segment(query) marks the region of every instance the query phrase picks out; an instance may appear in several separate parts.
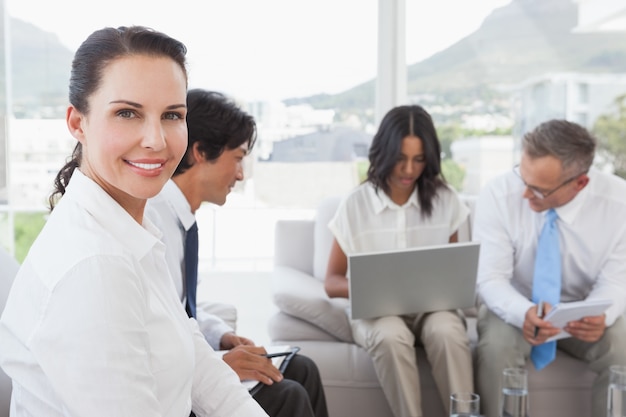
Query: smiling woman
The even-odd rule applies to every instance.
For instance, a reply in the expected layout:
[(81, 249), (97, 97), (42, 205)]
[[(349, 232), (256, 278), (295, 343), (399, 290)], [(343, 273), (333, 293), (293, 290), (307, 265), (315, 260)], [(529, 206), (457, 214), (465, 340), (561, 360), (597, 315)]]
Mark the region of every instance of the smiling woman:
[[(156, 58), (145, 55), (132, 55), (126, 58), (118, 59), (107, 65), (108, 76), (102, 80), (102, 85), (91, 95), (88, 107), (83, 110), (71, 105), (68, 111), (67, 121), (71, 134), (78, 140), (82, 150), (82, 159), (79, 163), (82, 172), (93, 180), (113, 198), (141, 224), (146, 199), (155, 196), (171, 176), (185, 151), (187, 142), (186, 109), (186, 77), (179, 64), (168, 58)], [(81, 76), (74, 74), (73, 78)]]
[(184, 44), (160, 32), (143, 27), (104, 28), (91, 34), (76, 51), (71, 74), (67, 127), (78, 142), (71, 160), (58, 175), (52, 213), (19, 270), (0, 321), (0, 365), (12, 381), (12, 416), (40, 415), (53, 416), (85, 415), (102, 417), (116, 415), (188, 416), (192, 410), (200, 416), (221, 415), (237, 417), (266, 416), (229, 367), (212, 350), (173, 292), (159, 230), (143, 213), (147, 198), (156, 195), (168, 180), (185, 152), (187, 142), (186, 107), (187, 76)]

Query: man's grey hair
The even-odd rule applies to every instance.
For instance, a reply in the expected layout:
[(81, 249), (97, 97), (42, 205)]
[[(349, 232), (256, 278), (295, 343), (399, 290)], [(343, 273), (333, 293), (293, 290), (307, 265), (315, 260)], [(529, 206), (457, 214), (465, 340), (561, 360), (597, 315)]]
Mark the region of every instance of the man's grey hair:
[(578, 124), (564, 120), (555, 119), (542, 123), (533, 130), (524, 135), (522, 145), (524, 153), (531, 158), (537, 158), (551, 155), (561, 161), (563, 171), (573, 175), (588, 171), (593, 162), (597, 140), (587, 129)]

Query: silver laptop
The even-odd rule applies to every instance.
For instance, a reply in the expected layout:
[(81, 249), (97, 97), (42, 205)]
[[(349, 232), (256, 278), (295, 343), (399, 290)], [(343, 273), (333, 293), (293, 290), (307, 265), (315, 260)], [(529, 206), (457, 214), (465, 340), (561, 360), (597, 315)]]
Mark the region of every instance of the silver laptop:
[(349, 280), (351, 318), (356, 319), (364, 319), (384, 316), (467, 308), (475, 305), (475, 295), (479, 250), (479, 242), (465, 242), (433, 246), (428, 246), (392, 251), (351, 255), (348, 259), (351, 278)]

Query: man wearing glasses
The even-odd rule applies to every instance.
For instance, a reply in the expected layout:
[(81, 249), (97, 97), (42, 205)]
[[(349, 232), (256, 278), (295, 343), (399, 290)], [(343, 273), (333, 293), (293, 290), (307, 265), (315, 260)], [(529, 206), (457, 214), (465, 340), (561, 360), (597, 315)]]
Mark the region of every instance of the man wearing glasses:
[[(551, 120), (540, 125), (523, 137), (521, 162), (513, 171), (489, 182), (477, 200), (473, 239), (481, 242), (477, 289), (481, 304), (478, 317), (477, 384), (485, 417), (500, 416), (499, 404), (501, 375), (504, 368), (525, 366), (526, 360), (530, 358), (538, 370), (550, 365), (558, 348), (586, 362), (598, 375), (594, 383), (592, 400), (593, 416), (603, 416), (606, 412), (609, 364), (626, 364), (626, 324), (623, 316), (626, 306), (626, 181), (593, 168), (596, 140), (584, 127), (564, 120)], [(613, 303), (603, 315), (587, 317), (568, 323), (564, 330), (572, 336), (551, 343), (546, 340), (561, 332), (538, 314), (538, 304), (544, 304), (544, 314), (557, 302), (608, 299)]]

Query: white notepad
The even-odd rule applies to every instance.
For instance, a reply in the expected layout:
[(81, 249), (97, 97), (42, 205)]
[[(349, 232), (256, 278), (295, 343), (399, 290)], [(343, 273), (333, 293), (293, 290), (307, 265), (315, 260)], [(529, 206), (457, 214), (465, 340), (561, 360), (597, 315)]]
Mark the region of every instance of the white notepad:
[[(572, 302), (560, 303), (555, 305), (552, 310), (542, 319), (549, 322), (555, 327), (562, 328), (566, 326), (568, 322), (578, 320), (584, 317), (601, 315), (612, 305), (612, 301), (607, 299), (601, 299), (597, 300), (587, 300)], [(572, 336), (563, 330), (558, 334), (546, 340), (551, 341), (569, 337)]]
[[(287, 351), (291, 351), (293, 348), (288, 345), (273, 345), (271, 346), (264, 346), (268, 354), (269, 353), (274, 353)], [(241, 380), (242, 383), (249, 391), (256, 387), (261, 382), (254, 380)], [(279, 356), (277, 357), (271, 358), (273, 365), (279, 370), (283, 362), (287, 356)], [(219, 350), (215, 352), (222, 356), (230, 350)]]

